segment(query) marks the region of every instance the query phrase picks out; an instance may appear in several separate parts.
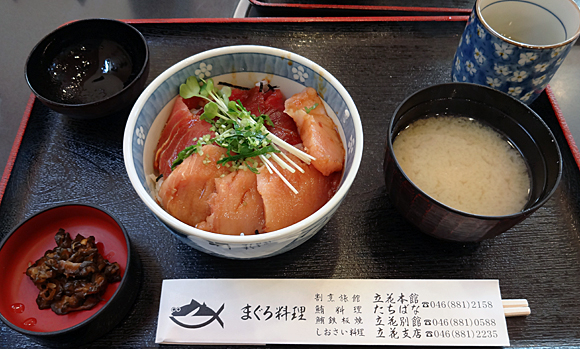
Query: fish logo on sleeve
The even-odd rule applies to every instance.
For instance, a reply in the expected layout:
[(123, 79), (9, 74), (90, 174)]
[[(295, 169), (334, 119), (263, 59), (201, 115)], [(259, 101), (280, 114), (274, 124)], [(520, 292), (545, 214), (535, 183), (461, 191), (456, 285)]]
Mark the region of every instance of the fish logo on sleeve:
[(224, 324), (219, 315), (223, 310), (225, 306), (225, 303), (221, 305), (217, 312), (210, 308), (205, 303), (201, 304), (195, 300), (193, 298), (190, 303), (179, 307), (173, 307), (171, 310), (171, 314), (170, 318), (173, 322), (182, 327), (191, 329), (204, 327), (210, 324), (214, 321), (217, 321), (224, 329)]

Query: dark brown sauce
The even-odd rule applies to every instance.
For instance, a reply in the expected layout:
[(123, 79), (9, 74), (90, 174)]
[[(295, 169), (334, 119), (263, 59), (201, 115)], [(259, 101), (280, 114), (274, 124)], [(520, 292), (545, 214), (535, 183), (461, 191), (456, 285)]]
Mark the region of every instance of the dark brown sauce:
[(70, 104), (81, 104), (93, 102), (112, 96), (120, 91), (129, 83), (133, 65), (129, 55), (118, 43), (106, 39), (102, 40), (89, 39), (66, 48), (54, 58), (48, 72), (54, 88), (54, 98), (60, 102)]

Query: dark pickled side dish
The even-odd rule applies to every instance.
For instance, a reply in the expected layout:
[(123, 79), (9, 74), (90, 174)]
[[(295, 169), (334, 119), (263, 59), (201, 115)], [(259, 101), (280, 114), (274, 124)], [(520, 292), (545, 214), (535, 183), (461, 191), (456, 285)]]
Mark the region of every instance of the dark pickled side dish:
[(86, 238), (79, 233), (73, 241), (68, 233), (63, 229), (59, 229), (55, 236), (57, 246), (52, 250), (45, 251), (45, 255), (27, 268), (26, 273), (31, 279), (40, 291), (36, 301), (39, 309), (50, 309), (57, 314), (62, 315), (75, 311), (91, 309), (100, 302), (108, 285), (121, 280), (120, 266), (117, 262), (111, 263), (99, 253), (93, 235)]

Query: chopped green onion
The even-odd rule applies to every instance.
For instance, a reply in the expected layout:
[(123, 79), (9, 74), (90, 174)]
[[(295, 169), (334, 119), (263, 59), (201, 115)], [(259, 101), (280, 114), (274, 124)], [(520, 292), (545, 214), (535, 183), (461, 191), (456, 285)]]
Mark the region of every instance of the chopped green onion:
[(318, 106), (318, 103), (316, 103), (311, 107), (310, 108), (306, 107), (304, 108), (307, 114), (308, 113), (309, 113)]

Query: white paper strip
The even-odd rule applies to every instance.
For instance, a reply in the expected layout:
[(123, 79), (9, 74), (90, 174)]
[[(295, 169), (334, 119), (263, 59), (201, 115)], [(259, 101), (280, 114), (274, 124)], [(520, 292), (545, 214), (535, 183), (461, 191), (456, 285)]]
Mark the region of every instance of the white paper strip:
[(175, 344), (336, 344), (492, 346), (510, 346), (498, 280), (401, 280), (305, 279), (185, 279), (181, 280), (163, 280), (156, 343)]

